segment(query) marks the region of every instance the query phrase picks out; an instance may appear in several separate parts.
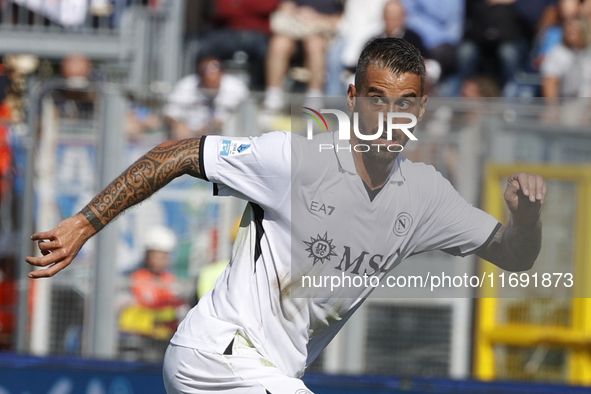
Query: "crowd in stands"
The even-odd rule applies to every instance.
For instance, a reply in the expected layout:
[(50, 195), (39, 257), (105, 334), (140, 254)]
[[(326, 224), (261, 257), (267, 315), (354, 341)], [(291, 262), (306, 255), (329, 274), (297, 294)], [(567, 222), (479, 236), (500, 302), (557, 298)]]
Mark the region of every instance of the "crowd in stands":
[[(591, 95), (591, 0), (196, 0), (187, 2), (186, 48), (195, 48), (187, 57), (196, 56), (194, 73), (181, 78), (173, 88), (163, 112), (171, 137), (176, 139), (221, 132), (225, 121), (249, 97), (250, 91), (265, 92), (260, 106), (268, 113), (275, 114), (286, 109), (287, 93), (303, 93), (308, 97), (343, 96), (354, 79), (356, 62), (365, 44), (374, 37), (393, 37), (405, 39), (414, 45), (424, 57), (427, 71), (426, 92), (429, 96), (458, 97), (474, 91), (475, 81), (485, 82), (486, 91), (507, 97), (586, 97)], [(171, 0), (94, 0), (89, 3), (93, 14), (110, 15), (113, 19), (131, 5), (145, 5), (154, 10), (165, 8)], [(132, 137), (160, 125), (146, 108), (140, 106), (133, 111), (127, 126)]]
[[(211, 58), (219, 59), (221, 68), (242, 55), (249, 66), (247, 81), (251, 89), (265, 92), (263, 107), (274, 112), (284, 107), (286, 88), (294, 88), (292, 71), (297, 68), (304, 68), (300, 90), (310, 97), (344, 95), (355, 71), (356, 61), (364, 45), (375, 36), (402, 37), (417, 47), (426, 59), (429, 95), (458, 97), (477, 81), (485, 79), (491, 90), (505, 96), (591, 96), (591, 55), (590, 44), (591, 0), (288, 0), (210, 0), (197, 38), (200, 59)], [(528, 74), (527, 81), (539, 81), (525, 90), (519, 89)]]

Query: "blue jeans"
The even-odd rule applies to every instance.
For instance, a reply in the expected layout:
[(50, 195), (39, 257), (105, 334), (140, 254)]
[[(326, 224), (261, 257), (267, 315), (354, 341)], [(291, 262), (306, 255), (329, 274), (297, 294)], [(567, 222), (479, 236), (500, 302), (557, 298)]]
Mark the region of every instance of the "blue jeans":
[(460, 45), (458, 57), (459, 74), (465, 79), (477, 74), (484, 54), (493, 55), (499, 65), (501, 81), (504, 84), (512, 80), (516, 72), (520, 68), (523, 57), (523, 48), (520, 41), (509, 41), (503, 42), (497, 45), (481, 46), (472, 41), (465, 41)]
[(513, 80), (515, 74), (521, 67), (525, 49), (522, 42), (520, 40), (503, 42), (497, 45), (479, 45), (473, 41), (468, 40), (461, 43), (458, 52), (458, 73), (450, 77), (446, 84), (445, 94), (449, 96), (459, 96), (463, 82), (467, 79), (480, 73), (481, 66), (484, 66), (486, 74), (493, 74), (495, 71), (490, 63), (482, 64), (483, 58), (490, 59), (498, 65), (499, 79), (502, 87)]
[(346, 43), (345, 39), (341, 36), (337, 36), (334, 40), (332, 44), (328, 49), (326, 55), (326, 73), (325, 92), (326, 96), (346, 96), (348, 86), (341, 79), (341, 75), (346, 69), (346, 68), (341, 59)]

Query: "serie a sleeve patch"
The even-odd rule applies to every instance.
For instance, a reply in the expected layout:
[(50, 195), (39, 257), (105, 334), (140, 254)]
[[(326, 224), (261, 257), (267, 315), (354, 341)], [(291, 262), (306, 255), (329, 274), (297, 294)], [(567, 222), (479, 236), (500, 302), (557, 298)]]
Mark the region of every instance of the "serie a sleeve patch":
[(225, 139), (221, 141), (219, 155), (222, 156), (234, 156), (241, 155), (252, 154), (252, 143), (238, 140)]

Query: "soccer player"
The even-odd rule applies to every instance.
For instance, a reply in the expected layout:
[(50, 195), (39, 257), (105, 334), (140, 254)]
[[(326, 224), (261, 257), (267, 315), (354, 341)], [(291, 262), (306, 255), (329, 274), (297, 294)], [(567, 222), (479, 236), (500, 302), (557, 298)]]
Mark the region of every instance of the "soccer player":
[[(233, 138), (214, 136), (163, 143), (147, 153), (104, 189), (81, 212), (59, 223), (54, 230), (33, 234), (44, 257), (27, 257), (29, 264), (47, 269), (30, 272), (30, 278), (49, 277), (69, 265), (85, 242), (126, 209), (144, 200), (176, 177), (186, 174), (214, 182), (219, 195), (235, 195), (249, 201), (235, 244), (231, 261), (211, 292), (206, 294), (180, 325), (167, 350), (164, 363), (164, 382), (170, 393), (202, 393), (221, 390), (233, 393), (310, 393), (301, 380), (305, 368), (329, 342), (373, 289), (367, 287), (337, 290), (328, 296), (290, 297), (291, 291), (301, 287), (301, 276), (309, 274), (384, 277), (388, 271), (412, 254), (438, 249), (460, 255), (474, 253), (506, 270), (517, 271), (530, 269), (541, 247), (540, 214), (547, 187), (542, 177), (524, 172), (510, 175), (504, 196), (512, 217), (507, 225), (502, 225), (490, 215), (468, 204), (432, 166), (411, 162), (387, 147), (406, 144), (409, 136), (395, 129), (390, 141), (380, 134), (369, 152), (340, 149), (318, 151), (318, 144), (360, 144), (359, 137), (352, 132), (350, 141), (338, 140), (338, 133), (323, 133), (310, 140), (285, 132), (272, 132), (256, 138)], [(397, 38), (380, 38), (369, 42), (360, 56), (355, 84), (349, 87), (347, 101), (350, 110), (359, 113), (359, 129), (362, 134), (374, 134), (380, 127), (369, 114), (379, 112), (408, 112), (422, 119), (428, 98), (423, 95), (425, 72), (422, 56), (411, 44)]]

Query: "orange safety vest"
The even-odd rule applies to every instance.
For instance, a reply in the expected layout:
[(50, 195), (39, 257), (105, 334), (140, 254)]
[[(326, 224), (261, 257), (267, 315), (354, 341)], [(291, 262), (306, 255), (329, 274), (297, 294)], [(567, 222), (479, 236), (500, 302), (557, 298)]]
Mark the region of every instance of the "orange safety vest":
[(157, 275), (146, 269), (141, 269), (136, 271), (131, 275), (132, 283), (131, 289), (136, 299), (136, 305), (127, 308), (120, 314), (119, 325), (121, 331), (127, 333), (146, 336), (161, 340), (168, 340), (174, 333), (178, 324), (176, 313), (176, 307), (185, 303), (173, 291), (172, 287), (177, 281), (176, 276), (166, 271)]
[(143, 268), (136, 271), (131, 275), (132, 285), (132, 291), (138, 303), (143, 306), (154, 308), (166, 306), (177, 306), (182, 304), (173, 290), (173, 287), (177, 281), (176, 276), (169, 272), (163, 272), (157, 275), (147, 269)]

